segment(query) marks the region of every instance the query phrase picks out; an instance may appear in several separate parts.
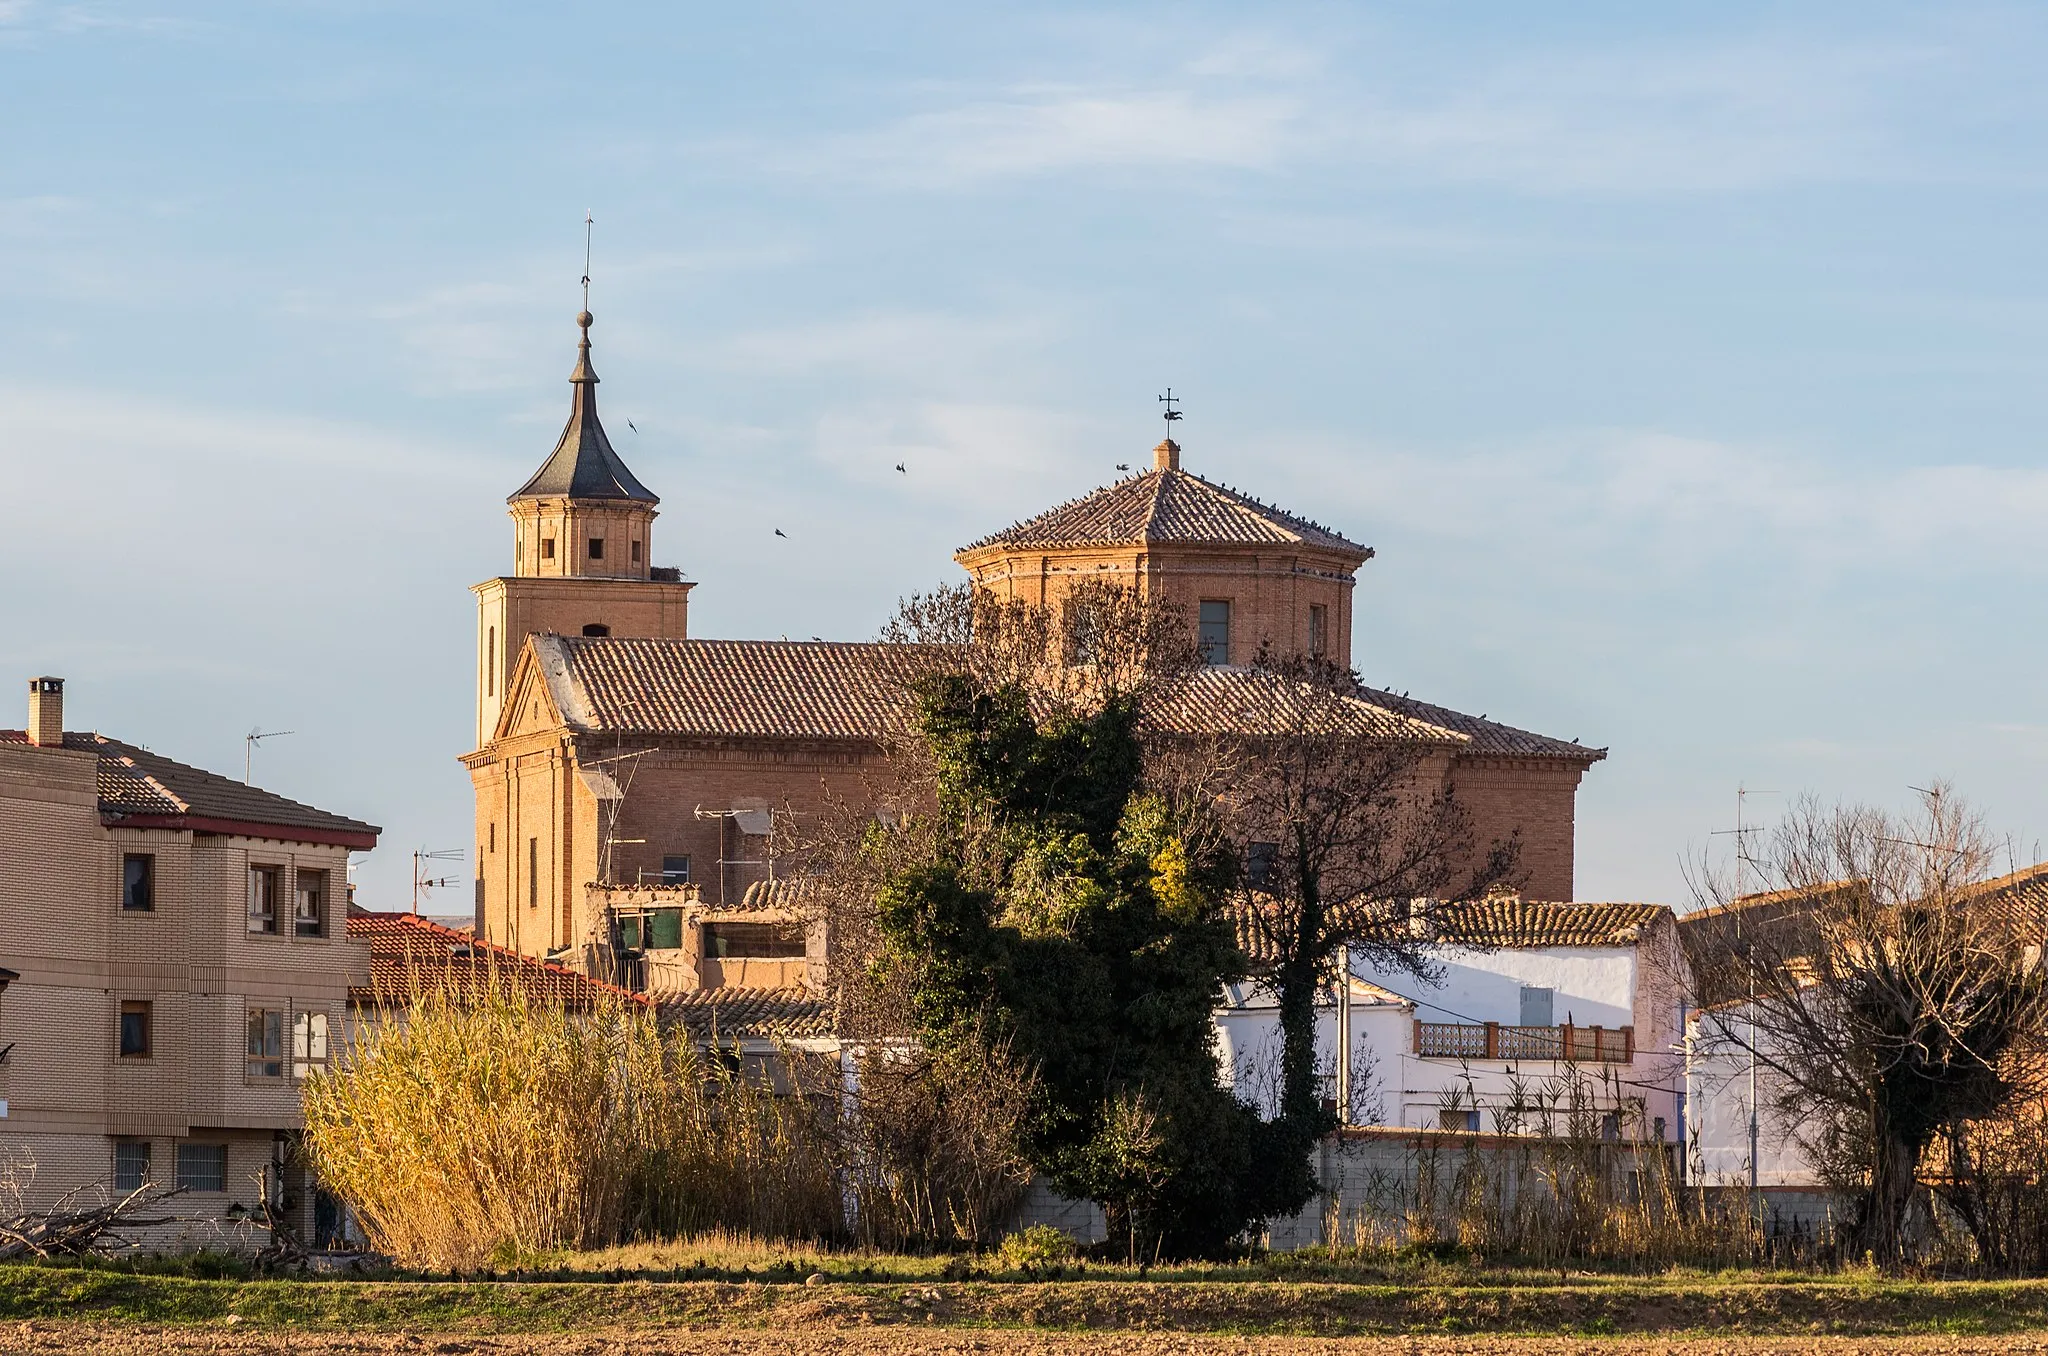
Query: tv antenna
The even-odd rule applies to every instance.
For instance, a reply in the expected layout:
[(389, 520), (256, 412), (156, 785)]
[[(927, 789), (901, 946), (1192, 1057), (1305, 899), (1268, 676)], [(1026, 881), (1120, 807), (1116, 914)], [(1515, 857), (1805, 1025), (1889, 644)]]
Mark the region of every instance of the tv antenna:
[(460, 861), (466, 858), (466, 849), (428, 850), (421, 848), (413, 853), (413, 887), (412, 912), (417, 916), (423, 895), (429, 895), (432, 889), (455, 886), (459, 881), (456, 876), (433, 878), (429, 875), (433, 869), (431, 863), (441, 861)]
[(253, 750), (262, 740), (292, 735), (294, 731), (275, 731), (263, 732), (258, 725), (245, 738), (245, 784), (251, 784), (252, 775)]

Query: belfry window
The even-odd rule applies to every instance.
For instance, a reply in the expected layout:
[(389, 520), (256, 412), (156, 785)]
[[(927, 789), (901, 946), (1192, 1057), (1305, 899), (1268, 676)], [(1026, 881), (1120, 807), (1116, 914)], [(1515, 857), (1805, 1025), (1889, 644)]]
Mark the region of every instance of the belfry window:
[(1324, 605), (1313, 604), (1309, 606), (1308, 627), (1309, 654), (1315, 658), (1323, 658), (1327, 652), (1327, 611)]
[(635, 564), (640, 564), (642, 557), (642, 553), (641, 543), (637, 540), (630, 542), (630, 563)]
[(591, 537), (588, 542), (589, 558), (593, 560), (602, 560), (604, 556), (605, 542), (602, 537)]
[(551, 560), (555, 558), (555, 540), (550, 537), (543, 537), (540, 543), (542, 559)]

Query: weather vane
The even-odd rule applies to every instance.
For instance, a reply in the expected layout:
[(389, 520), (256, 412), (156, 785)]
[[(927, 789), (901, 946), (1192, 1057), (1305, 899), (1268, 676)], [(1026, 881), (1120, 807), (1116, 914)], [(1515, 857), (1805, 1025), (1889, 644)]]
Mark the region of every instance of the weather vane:
[(592, 213), (587, 208), (586, 213), (586, 263), (585, 272), (581, 280), (583, 292), (583, 309), (587, 314), (590, 281), (591, 247), (591, 235), (593, 223)]
[(1163, 417), (1167, 423), (1167, 431), (1169, 440), (1171, 439), (1172, 425), (1182, 418), (1182, 413), (1173, 407), (1179, 402), (1169, 387), (1164, 395), (1159, 396), (1158, 400), (1166, 405)]

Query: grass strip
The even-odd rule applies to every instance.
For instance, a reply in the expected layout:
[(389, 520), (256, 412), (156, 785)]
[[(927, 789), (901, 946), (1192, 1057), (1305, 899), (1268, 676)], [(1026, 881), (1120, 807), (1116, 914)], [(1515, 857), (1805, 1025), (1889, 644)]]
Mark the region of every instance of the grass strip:
[(592, 1327), (763, 1327), (909, 1324), (946, 1326), (1335, 1336), (1452, 1333), (1838, 1335), (2001, 1334), (2048, 1330), (2048, 1282), (1887, 1282), (1680, 1283), (1639, 1280), (1540, 1287), (1147, 1282), (962, 1283), (820, 1286), (691, 1282), (556, 1283), (311, 1280), (211, 1280), (44, 1267), (0, 1267), (0, 1321), (86, 1321), (159, 1327), (235, 1323), (258, 1329), (499, 1333), (556, 1332)]

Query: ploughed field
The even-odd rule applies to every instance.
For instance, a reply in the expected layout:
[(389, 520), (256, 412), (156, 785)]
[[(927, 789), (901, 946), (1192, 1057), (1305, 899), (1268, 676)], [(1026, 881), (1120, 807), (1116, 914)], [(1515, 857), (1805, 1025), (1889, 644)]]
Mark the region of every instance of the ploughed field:
[(0, 1266), (0, 1352), (443, 1353), (808, 1353), (1325, 1352), (1484, 1353), (2039, 1352), (2048, 1356), (2048, 1281), (1907, 1281), (1860, 1272), (1834, 1276), (1747, 1272), (1623, 1276), (1502, 1271), (1329, 1266), (1317, 1275), (1277, 1279), (1257, 1268), (1221, 1268), (1209, 1276), (1070, 1276), (1057, 1280), (885, 1275), (871, 1258), (860, 1276), (795, 1273), (714, 1278), (565, 1270), (510, 1279), (269, 1279), (160, 1273), (109, 1266)]
[(475, 1335), (423, 1333), (265, 1333), (217, 1329), (143, 1329), (121, 1326), (44, 1324), (0, 1331), (0, 1350), (110, 1356), (182, 1353), (264, 1356), (369, 1356), (373, 1353), (463, 1353), (467, 1356), (596, 1356), (624, 1352), (661, 1356), (879, 1356), (884, 1352), (918, 1356), (1063, 1356), (1115, 1352), (1138, 1356), (1266, 1356), (1649, 1356), (1653, 1353), (1713, 1356), (1874, 1356), (1878, 1353), (2048, 1353), (2048, 1336), (1793, 1337), (1780, 1336), (1588, 1337), (1376, 1337), (1226, 1336), (1118, 1331), (1079, 1333), (1004, 1330), (802, 1327), (757, 1331), (615, 1328), (563, 1334)]

